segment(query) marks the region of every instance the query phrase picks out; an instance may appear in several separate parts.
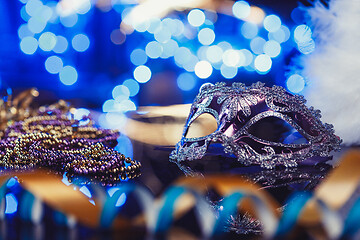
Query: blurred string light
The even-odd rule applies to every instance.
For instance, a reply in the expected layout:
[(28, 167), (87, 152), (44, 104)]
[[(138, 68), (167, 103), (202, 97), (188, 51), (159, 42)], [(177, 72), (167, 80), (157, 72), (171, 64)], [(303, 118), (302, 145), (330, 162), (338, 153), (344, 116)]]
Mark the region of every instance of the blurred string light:
[(38, 41), (39, 43), (39, 47), (44, 51), (50, 51), (55, 47), (57, 39), (55, 35), (51, 32), (46, 32), (41, 34)]
[[(232, 7), (232, 14), (239, 20), (239, 31), (241, 35), (233, 36), (234, 43), (230, 41), (217, 41), (217, 34), (221, 34), (221, 29), (217, 29), (215, 22), (218, 17), (216, 12), (196, 8), (189, 10), (185, 18), (177, 16), (160, 19), (162, 14), (144, 17), (140, 15), (139, 6), (135, 10), (130, 7), (125, 8), (122, 14), (123, 21), (137, 32), (150, 35), (145, 35), (148, 41), (137, 46), (130, 55), (130, 60), (136, 67), (134, 71), (134, 79), (141, 83), (145, 83), (151, 79), (151, 69), (145, 66), (150, 59), (173, 58), (176, 65), (195, 77), (194, 79), (208, 79), (217, 71), (226, 79), (234, 79), (241, 68), (246, 71), (253, 72), (263, 75), (270, 71), (273, 63), (272, 58), (278, 57), (282, 51), (282, 44), (290, 38), (290, 30), (284, 25), (279, 17), (273, 14), (267, 16), (261, 8), (249, 5), (247, 1), (236, 1)], [(179, 88), (184, 91), (189, 91), (197, 85), (197, 81), (188, 80), (190, 84), (184, 84), (185, 78), (178, 76), (177, 83)], [(243, 43), (238, 45), (240, 36)], [(193, 40), (197, 38), (197, 42)]]
[(56, 36), (56, 43), (53, 49), (52, 50), (56, 53), (61, 54), (59, 53), (63, 53), (67, 50), (68, 46), (68, 42), (66, 38), (62, 36), (58, 35), (60, 36)]
[(188, 91), (192, 90), (195, 86), (196, 84), (196, 80), (193, 74), (188, 73), (184, 72), (186, 73), (181, 73), (177, 78), (177, 83), (180, 89), (184, 91)]
[(215, 39), (215, 34), (213, 30), (209, 28), (204, 28), (200, 30), (198, 34), (198, 39), (201, 44), (205, 45), (209, 45), (213, 43)]
[(35, 53), (38, 48), (38, 42), (34, 37), (28, 36), (22, 39), (20, 43), (20, 47), (21, 51), (25, 53), (26, 54), (31, 55)]
[[(177, 82), (179, 89), (190, 92), (202, 79), (208, 79), (217, 71), (226, 79), (234, 79), (240, 70), (257, 73), (261, 75), (269, 73), (273, 65), (273, 59), (279, 57), (282, 53), (283, 44), (287, 42), (292, 34), (287, 26), (281, 21), (280, 17), (274, 14), (266, 15), (262, 9), (251, 5), (245, 1), (237, 1), (232, 5), (231, 12), (234, 17), (240, 20), (238, 25), (239, 33), (229, 37), (226, 42), (217, 40), (222, 38), (222, 29), (217, 27), (216, 22), (218, 18), (218, 13), (207, 10), (194, 8), (197, 3), (192, 4), (193, 9), (189, 10), (184, 18), (181, 14), (160, 19), (172, 10), (178, 10), (175, 4), (180, 4), (184, 10), (189, 7), (185, 3), (181, 4), (176, 1), (171, 3), (163, 2), (157, 5), (150, 1), (153, 6), (143, 4), (133, 7), (126, 7), (121, 13), (123, 21), (121, 25), (120, 30), (127, 34), (133, 33), (133, 31), (144, 34), (146, 41), (137, 45), (130, 55), (130, 61), (135, 65), (134, 76), (135, 81), (140, 84), (148, 82), (151, 78), (151, 69), (144, 64), (151, 66), (151, 59), (168, 58), (173, 58), (175, 64), (186, 71), (178, 75)], [(301, 53), (307, 54), (314, 50), (315, 45), (310, 35), (301, 26), (295, 30), (294, 39)], [(150, 12), (156, 5), (157, 9)], [(225, 11), (227, 15), (230, 11)]]
[(152, 74), (150, 68), (144, 65), (141, 65), (136, 67), (133, 73), (134, 77), (134, 79), (138, 81), (140, 83), (145, 83), (149, 81), (151, 77)]
[(64, 66), (59, 72), (59, 77), (61, 82), (65, 85), (72, 85), (76, 82), (78, 78), (78, 74), (75, 68), (71, 66)]
[(248, 39), (252, 39), (256, 37), (258, 33), (258, 26), (256, 24), (249, 22), (245, 22), (241, 27), (241, 33), (244, 37)]
[(122, 31), (118, 29), (114, 29), (110, 35), (110, 38), (113, 43), (117, 45), (120, 45), (124, 43), (126, 39), (126, 34)]
[(45, 62), (45, 67), (48, 72), (52, 74), (56, 74), (60, 72), (63, 68), (63, 62), (61, 58), (57, 56), (51, 56), (47, 58)]
[[(74, 66), (66, 66), (66, 58), (59, 56), (54, 56), (54, 54), (64, 54), (69, 48), (69, 42), (71, 43), (72, 49), (78, 52), (84, 52), (88, 50), (90, 46), (90, 38), (85, 34), (80, 32), (76, 27), (80, 16), (89, 12), (93, 5), (91, 0), (79, 0), (75, 1), (71, 0), (49, 1), (43, 0), (19, 0), (23, 5), (20, 11), (21, 18), (26, 22), (19, 26), (18, 33), (20, 41), (20, 50), (27, 55), (32, 55), (39, 51), (48, 55), (45, 61), (45, 69), (52, 74), (58, 74), (60, 82), (67, 86), (75, 84), (78, 79), (78, 72)], [(67, 28), (73, 28), (72, 34), (62, 34), (57, 35), (54, 31), (58, 31), (63, 28), (56, 27), (60, 24)]]
[(212, 73), (213, 69), (211, 64), (207, 61), (201, 61), (197, 63), (196, 62), (195, 69), (195, 74), (200, 78), (205, 79), (209, 77)]
[[(99, 119), (99, 123), (102, 127), (106, 128), (119, 129), (123, 128), (126, 122), (126, 116), (123, 114), (128, 111), (133, 111), (137, 109), (136, 104), (129, 98), (135, 96), (138, 94), (140, 87), (139, 81), (130, 78), (125, 80), (122, 84), (115, 86), (112, 91), (112, 99), (108, 99), (103, 103), (102, 110), (105, 113), (101, 115)], [(118, 139), (118, 144), (116, 149), (128, 156), (132, 156), (132, 146), (130, 140), (123, 136)], [(141, 65), (136, 68), (133, 75), (143, 80), (144, 80), (144, 73), (151, 70), (144, 65)], [(150, 73), (149, 80), (151, 76), (151, 71)]]
[(205, 16), (204, 12), (198, 9), (194, 9), (190, 11), (187, 17), (189, 24), (195, 27), (198, 27), (202, 25), (205, 21)]
[(263, 24), (265, 29), (269, 32), (275, 32), (279, 30), (281, 26), (281, 21), (279, 17), (275, 15), (269, 15), (265, 17)]
[(312, 32), (310, 27), (306, 25), (302, 24), (297, 26), (294, 31), (294, 39), (297, 44), (298, 49), (301, 53), (305, 54), (309, 54), (313, 52), (315, 49), (315, 42), (312, 38)]
[(137, 48), (132, 51), (130, 55), (130, 59), (133, 64), (137, 66), (139, 65), (143, 65), (147, 62), (148, 58), (148, 54), (144, 50)]
[(127, 88), (129, 92), (129, 96), (132, 97), (136, 96), (138, 93), (140, 89), (140, 86), (138, 82), (132, 79), (128, 79), (123, 82), (123, 86), (127, 87)]
[[(76, 83), (79, 76), (75, 66), (69, 66), (66, 58), (63, 54), (70, 51), (85, 52), (92, 46), (89, 36), (83, 32), (78, 23), (81, 16), (89, 13), (92, 7), (96, 7), (105, 12), (112, 8), (121, 15), (122, 21), (119, 28), (114, 29), (109, 36), (112, 43), (116, 45), (124, 44), (128, 39), (134, 39), (140, 35), (142, 40), (132, 45), (134, 49), (129, 49), (129, 62), (133, 64), (133, 79), (120, 79), (122, 84), (117, 83), (112, 92), (114, 97), (104, 102), (103, 107), (105, 115), (101, 117), (103, 123), (110, 120), (119, 122), (111, 127), (121, 127), (124, 117), (124, 112), (136, 109), (136, 105), (132, 99), (139, 93), (141, 86), (151, 80), (152, 72), (151, 66), (154, 59), (168, 59), (181, 69), (177, 79), (178, 88), (184, 91), (191, 91), (200, 83), (216, 74), (220, 74), (224, 79), (234, 79), (240, 71), (252, 72), (263, 75), (271, 71), (274, 59), (282, 55), (284, 43), (288, 41), (292, 35), (299, 51), (304, 54), (309, 54), (314, 50), (315, 46), (310, 27), (303, 25), (299, 25), (291, 32), (276, 14), (266, 15), (263, 9), (251, 5), (246, 1), (236, 1), (224, 12), (222, 8), (218, 8), (218, 12), (195, 8), (202, 5), (205, 1), (193, 1), (195, 2), (149, 0), (139, 4), (135, 1), (115, 0), (110, 1), (72, 0), (49, 1), (43, 0), (20, 0), (24, 5), (21, 9), (20, 14), (25, 23), (19, 26), (18, 33), (20, 41), (20, 49), (26, 54), (31, 55), (37, 53), (48, 54), (45, 64), (45, 69), (52, 74), (58, 74), (61, 82), (65, 85), (72, 85)], [(219, 13), (231, 14), (237, 22), (237, 32), (230, 36), (224, 34), (222, 28), (217, 25)], [(72, 29), (71, 34), (54, 31), (52, 26), (58, 24), (62, 25), (62, 29)], [(175, 10), (179, 11), (177, 15), (168, 14)], [(138, 33), (130, 37), (131, 33)]]
[(74, 49), (75, 50), (79, 52), (83, 52), (87, 50), (89, 48), (90, 42), (89, 37), (84, 34), (78, 34), (74, 36), (72, 40), (72, 46)]
[(254, 63), (256, 70), (258, 70), (258, 72), (262, 74), (266, 73), (270, 70), (272, 65), (272, 61), (270, 57), (269, 56), (265, 54), (260, 54), (262, 55), (259, 55), (255, 58)]
[(232, 8), (232, 13), (233, 11), (234, 16), (240, 19), (245, 19), (250, 15), (251, 9), (249, 4), (245, 1), (239, 1), (235, 2)]
[(299, 93), (304, 89), (305, 85), (305, 80), (301, 75), (297, 74), (292, 74), (294, 75), (289, 76), (286, 82), (286, 85), (287, 89), (293, 93)]

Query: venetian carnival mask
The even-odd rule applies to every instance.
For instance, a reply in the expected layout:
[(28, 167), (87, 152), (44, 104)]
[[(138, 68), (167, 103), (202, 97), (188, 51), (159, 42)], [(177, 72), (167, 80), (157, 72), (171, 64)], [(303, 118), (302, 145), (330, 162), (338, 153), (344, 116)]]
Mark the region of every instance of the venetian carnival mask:
[[(296, 167), (300, 162), (314, 164), (321, 161), (329, 160), (331, 150), (339, 150), (340, 138), (335, 135), (332, 125), (320, 122), (320, 111), (309, 108), (305, 105), (305, 100), (302, 96), (289, 94), (284, 88), (278, 86), (268, 87), (261, 83), (256, 83), (250, 86), (246, 86), (241, 83), (233, 83), (231, 87), (223, 83), (214, 84), (203, 85), (193, 103), (185, 126), (182, 138), (170, 155), (170, 160), (176, 163), (186, 172), (185, 162), (203, 158), (212, 144), (222, 145), (224, 154), (234, 156), (241, 163), (245, 165), (259, 165), (264, 168), (271, 169), (278, 165), (282, 165), (286, 167)], [(187, 137), (188, 130), (194, 121), (200, 116), (206, 113), (210, 114), (216, 119), (217, 127), (213, 133), (202, 137)], [(279, 133), (277, 129), (287, 129)]]

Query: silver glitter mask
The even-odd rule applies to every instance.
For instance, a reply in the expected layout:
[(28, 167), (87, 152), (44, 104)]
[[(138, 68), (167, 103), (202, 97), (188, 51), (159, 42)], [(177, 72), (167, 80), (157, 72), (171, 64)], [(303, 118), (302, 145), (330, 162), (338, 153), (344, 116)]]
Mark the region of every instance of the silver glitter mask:
[[(305, 100), (302, 96), (289, 94), (284, 88), (278, 86), (266, 87), (261, 83), (257, 83), (248, 87), (241, 83), (233, 83), (231, 87), (223, 83), (204, 85), (192, 104), (189, 116), (186, 123), (181, 141), (176, 144), (176, 148), (170, 155), (170, 161), (177, 163), (185, 171), (184, 162), (203, 158), (212, 144), (222, 145), (224, 155), (234, 155), (240, 163), (247, 165), (255, 164), (270, 169), (278, 165), (282, 165), (286, 167), (296, 167), (300, 162), (312, 164), (329, 159), (331, 150), (339, 150), (341, 139), (335, 135), (332, 125), (320, 122), (320, 111), (306, 107)], [(203, 113), (209, 113), (217, 120), (217, 130), (205, 137), (187, 138), (186, 135), (190, 126)], [(287, 129), (279, 134), (276, 130)]]

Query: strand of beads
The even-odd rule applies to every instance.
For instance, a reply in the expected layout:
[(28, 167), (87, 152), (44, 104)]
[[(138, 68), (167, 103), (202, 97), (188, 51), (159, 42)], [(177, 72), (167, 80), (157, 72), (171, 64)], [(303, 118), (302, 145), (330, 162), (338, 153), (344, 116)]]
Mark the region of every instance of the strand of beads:
[(127, 158), (122, 154), (112, 149), (116, 145), (119, 132), (111, 130), (106, 130), (95, 127), (90, 119), (84, 118), (83, 123), (77, 120), (69, 119), (67, 110), (52, 107), (50, 108), (41, 108), (38, 114), (27, 118), (22, 121), (10, 122), (7, 127), (0, 142), (0, 166), (5, 169), (20, 170), (25, 170), (37, 167), (45, 167), (60, 173), (66, 172), (69, 178), (85, 177), (91, 180), (100, 181), (104, 183), (113, 183), (117, 181), (134, 178), (140, 176), (140, 162)]

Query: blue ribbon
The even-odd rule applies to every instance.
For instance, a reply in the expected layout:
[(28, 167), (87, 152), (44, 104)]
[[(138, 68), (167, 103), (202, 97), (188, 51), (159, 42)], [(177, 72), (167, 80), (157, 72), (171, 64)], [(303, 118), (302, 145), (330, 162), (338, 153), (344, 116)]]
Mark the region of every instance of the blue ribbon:
[(308, 192), (299, 192), (295, 194), (294, 194), (287, 202), (285, 209), (281, 218), (279, 222), (278, 228), (276, 234), (277, 236), (281, 236), (284, 235), (290, 231), (294, 226), (295, 225), (301, 211), (305, 205), (309, 200), (312, 196), (312, 194)]
[(126, 195), (130, 193), (135, 191), (136, 187), (135, 185), (128, 183), (128, 184), (121, 185), (119, 190), (114, 193), (113, 196), (107, 198), (104, 204), (100, 219), (100, 227), (105, 228), (110, 228), (120, 209), (120, 207), (116, 207), (116, 204), (121, 194), (125, 193)]
[(155, 232), (158, 233), (162, 233), (166, 231), (170, 228), (173, 218), (174, 206), (177, 199), (187, 191), (184, 187), (176, 186), (177, 187), (172, 187), (167, 191), (166, 192), (164, 196), (164, 204), (160, 210), (158, 216), (157, 221), (155, 227)]
[(215, 224), (213, 232), (213, 236), (221, 233), (226, 229), (224, 227), (226, 226), (228, 222), (231, 215), (235, 215), (237, 211), (239, 201), (241, 201), (245, 196), (246, 195), (240, 192), (235, 192), (230, 195), (225, 197), (222, 202), (222, 208), (219, 212), (219, 216)]
[(356, 234), (360, 229), (360, 198), (356, 200), (356, 201), (349, 212), (345, 220), (344, 225), (344, 234), (348, 235), (349, 236)]

